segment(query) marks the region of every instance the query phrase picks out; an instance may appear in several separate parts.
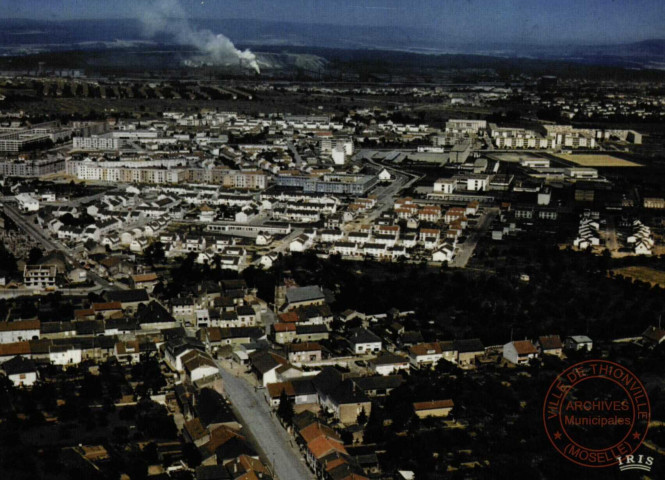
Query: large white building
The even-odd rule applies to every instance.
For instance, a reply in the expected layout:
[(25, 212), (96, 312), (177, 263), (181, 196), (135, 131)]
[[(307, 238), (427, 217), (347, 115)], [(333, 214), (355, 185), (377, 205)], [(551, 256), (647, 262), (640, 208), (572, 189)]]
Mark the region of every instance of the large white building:
[(24, 269), (24, 284), (26, 288), (43, 289), (56, 287), (56, 278), (57, 270), (54, 265), (26, 265)]
[(487, 129), (487, 124), (486, 120), (455, 119), (449, 119), (446, 123), (445, 131), (450, 133), (465, 134), (476, 134), (480, 131)]
[(28, 193), (21, 193), (15, 196), (19, 209), (24, 212), (34, 212), (38, 211), (40, 207), (40, 203), (38, 199)]
[(125, 142), (119, 138), (114, 137), (109, 134), (105, 134), (103, 135), (96, 135), (85, 137), (73, 137), (73, 148), (80, 150), (118, 150)]

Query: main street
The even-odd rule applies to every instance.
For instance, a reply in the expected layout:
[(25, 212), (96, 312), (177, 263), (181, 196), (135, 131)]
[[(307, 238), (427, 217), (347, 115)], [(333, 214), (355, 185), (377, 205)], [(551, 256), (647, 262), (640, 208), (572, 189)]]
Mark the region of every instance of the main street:
[(486, 212), (481, 217), (477, 225), (473, 228), (464, 243), (458, 245), (455, 256), (450, 264), (451, 267), (465, 268), (475, 250), (475, 249), (478, 242), (487, 231), (491, 225), (493, 220), (499, 212), (498, 208), (492, 207), (486, 207)]
[(249, 432), (264, 456), (266, 461), (270, 463), (277, 480), (313, 480), (314, 476), (305, 464), (303, 458), (290, 437), (272, 412), (264, 396), (263, 390), (259, 390), (232, 372), (225, 361), (217, 361), (224, 383), (224, 389), (227, 397), (231, 402), (242, 423)]

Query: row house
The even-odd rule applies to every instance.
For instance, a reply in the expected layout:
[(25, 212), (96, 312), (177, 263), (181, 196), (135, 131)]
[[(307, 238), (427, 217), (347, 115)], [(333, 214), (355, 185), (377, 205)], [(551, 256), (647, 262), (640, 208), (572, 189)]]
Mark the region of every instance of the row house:
[(447, 223), (451, 223), (466, 216), (466, 208), (462, 207), (451, 207), (444, 213), (444, 221)]
[(370, 241), (371, 237), (370, 233), (366, 232), (356, 231), (354, 232), (350, 232), (347, 237), (349, 242), (356, 244), (363, 245)]
[(359, 252), (357, 244), (352, 242), (335, 242), (332, 246), (332, 252), (344, 256), (357, 256)]
[(326, 229), (319, 232), (321, 242), (327, 243), (331, 243), (336, 242), (342, 240), (344, 235), (342, 231), (338, 229)]
[(418, 211), (418, 219), (422, 221), (437, 222), (441, 217), (441, 209), (437, 206), (433, 205), (431, 206), (426, 206)]
[(289, 250), (292, 252), (303, 252), (311, 248), (314, 242), (314, 235), (305, 234), (301, 234), (289, 244)]
[(419, 230), (419, 241), (423, 244), (426, 249), (434, 249), (439, 244), (441, 235), (441, 231), (438, 229), (423, 229), (425, 228)]
[(475, 363), (475, 359), (485, 353), (485, 349), (482, 343), (479, 339), (468, 339), (466, 340), (444, 341), (417, 344), (409, 348), (409, 360), (414, 367), (434, 367), (441, 360), (449, 361), (463, 368), (472, 367)]

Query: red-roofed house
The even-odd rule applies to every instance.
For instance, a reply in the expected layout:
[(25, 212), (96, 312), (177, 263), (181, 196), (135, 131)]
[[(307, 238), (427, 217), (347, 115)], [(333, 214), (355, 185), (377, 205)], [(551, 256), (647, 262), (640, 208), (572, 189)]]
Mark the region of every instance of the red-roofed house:
[(529, 340), (522, 340), (518, 341), (513, 341), (504, 345), (503, 350), (503, 357), (507, 360), (514, 364), (519, 365), (527, 364), (530, 360), (538, 357), (539, 353), (535, 345)]

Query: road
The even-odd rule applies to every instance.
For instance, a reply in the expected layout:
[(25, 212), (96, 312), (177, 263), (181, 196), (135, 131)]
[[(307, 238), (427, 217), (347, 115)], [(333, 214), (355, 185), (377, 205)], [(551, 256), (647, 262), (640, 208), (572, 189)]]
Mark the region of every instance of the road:
[(297, 227), (292, 229), (292, 232), (287, 235), (281, 239), (275, 242), (270, 251), (274, 253), (282, 253), (288, 250), (291, 242), (299, 236), (304, 233), (304, 228)]
[(256, 441), (258, 447), (263, 453), (267, 462), (271, 464), (276, 480), (313, 480), (314, 476), (305, 464), (304, 459), (298, 450), (293, 445), (293, 441), (271, 411), (264, 396), (263, 390), (257, 390), (241, 378), (235, 376), (221, 359), (218, 363), (224, 383), (224, 389), (227, 397), (234, 407), (242, 423)]
[(491, 208), (485, 207), (486, 211), (476, 226), (471, 232), (464, 243), (458, 246), (458, 250), (450, 265), (452, 267), (465, 268), (472, 255), (480, 238), (484, 235), (495, 217), (498, 213), (498, 208)]
[(271, 332), (271, 326), (275, 323), (277, 323), (277, 317), (275, 313), (270, 309), (269, 305), (266, 305), (266, 311), (261, 313), (261, 319), (265, 327), (265, 332), (268, 336)]
[(304, 162), (302, 158), (294, 144), (290, 141), (289, 142), (288, 140), (287, 145), (289, 149), (293, 155), (296, 163), (297, 168), (301, 168), (304, 166)]
[(606, 243), (606, 248), (611, 252), (617, 252), (620, 247), (618, 239), (615, 218), (612, 214), (607, 217), (607, 224), (605, 225)]
[[(37, 290), (26, 288), (5, 288), (0, 290), (0, 299), (16, 298), (23, 296), (48, 295), (55, 292), (53, 291)], [(56, 291), (66, 296), (86, 296), (92, 292), (100, 293), (101, 288), (98, 284), (94, 287), (70, 288), (58, 288)]]

